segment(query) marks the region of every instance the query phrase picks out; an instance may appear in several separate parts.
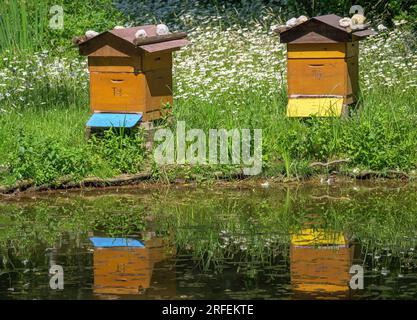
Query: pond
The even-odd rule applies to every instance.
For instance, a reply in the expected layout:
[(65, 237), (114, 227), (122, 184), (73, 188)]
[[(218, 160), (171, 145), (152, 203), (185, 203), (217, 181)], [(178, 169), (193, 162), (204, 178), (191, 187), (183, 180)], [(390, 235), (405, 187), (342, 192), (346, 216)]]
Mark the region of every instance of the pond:
[(253, 185), (161, 186), (41, 193), (18, 198), (2, 198), (0, 204), (0, 299), (324, 299), (417, 299), (417, 200), (416, 185), (369, 182), (346, 182), (335, 185), (325, 186), (309, 183), (298, 185)]

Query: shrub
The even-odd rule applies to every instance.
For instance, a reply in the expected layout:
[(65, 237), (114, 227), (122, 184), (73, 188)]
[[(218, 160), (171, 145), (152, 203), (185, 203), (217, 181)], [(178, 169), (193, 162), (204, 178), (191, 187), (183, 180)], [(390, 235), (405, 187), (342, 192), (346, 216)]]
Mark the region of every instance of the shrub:
[(105, 132), (103, 138), (93, 135), (89, 142), (90, 147), (94, 155), (109, 163), (114, 170), (120, 173), (135, 173), (139, 171), (143, 163), (145, 152), (143, 146), (143, 138), (141, 134), (120, 130), (110, 129)]
[(11, 153), (9, 162), (12, 175), (18, 180), (25, 179), (29, 179), (33, 180), (38, 184), (50, 183), (63, 176), (70, 176), (76, 179), (83, 177), (91, 170), (92, 164), (85, 149), (80, 148), (74, 149), (56, 139), (33, 137), (20, 132), (17, 138), (17, 148)]

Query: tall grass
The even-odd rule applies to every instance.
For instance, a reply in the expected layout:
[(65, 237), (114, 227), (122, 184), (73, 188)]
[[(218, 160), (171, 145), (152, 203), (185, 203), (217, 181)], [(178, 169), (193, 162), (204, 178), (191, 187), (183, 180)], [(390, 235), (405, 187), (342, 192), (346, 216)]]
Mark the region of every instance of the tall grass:
[(9, 50), (14, 52), (31, 51), (35, 50), (41, 47), (46, 39), (46, 34), (48, 26), (48, 10), (47, 1), (41, 1), (37, 2), (33, 1), (17, 0), (2, 0), (0, 6), (0, 51)]

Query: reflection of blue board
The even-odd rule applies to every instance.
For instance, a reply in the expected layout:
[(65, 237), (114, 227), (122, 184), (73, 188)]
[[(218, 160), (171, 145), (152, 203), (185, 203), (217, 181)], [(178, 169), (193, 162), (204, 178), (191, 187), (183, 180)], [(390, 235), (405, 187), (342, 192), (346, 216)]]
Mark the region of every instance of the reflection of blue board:
[(138, 240), (126, 238), (115, 238), (95, 237), (91, 237), (90, 240), (96, 248), (97, 247), (144, 247), (144, 244)]
[(127, 128), (131, 128), (137, 125), (142, 119), (142, 114), (140, 113), (128, 114), (130, 113), (94, 113), (90, 118), (87, 123), (87, 127), (97, 127), (108, 128), (113, 127), (120, 128), (122, 127)]

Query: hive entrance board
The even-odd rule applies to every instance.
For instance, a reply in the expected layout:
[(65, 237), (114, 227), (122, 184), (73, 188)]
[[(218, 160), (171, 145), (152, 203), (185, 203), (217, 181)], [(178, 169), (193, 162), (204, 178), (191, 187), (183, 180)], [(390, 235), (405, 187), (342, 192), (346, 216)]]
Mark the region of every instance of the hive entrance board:
[(329, 117), (334, 116), (339, 117), (345, 114), (346, 110), (343, 104), (343, 98), (290, 98), (288, 103), (287, 110), (287, 116), (290, 117), (312, 117), (310, 116)]
[(142, 113), (135, 113), (131, 114), (125, 113), (94, 113), (90, 118), (87, 123), (87, 127), (94, 128), (108, 128), (112, 127), (117, 128), (132, 128), (138, 125), (142, 119)]

